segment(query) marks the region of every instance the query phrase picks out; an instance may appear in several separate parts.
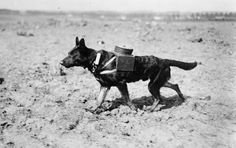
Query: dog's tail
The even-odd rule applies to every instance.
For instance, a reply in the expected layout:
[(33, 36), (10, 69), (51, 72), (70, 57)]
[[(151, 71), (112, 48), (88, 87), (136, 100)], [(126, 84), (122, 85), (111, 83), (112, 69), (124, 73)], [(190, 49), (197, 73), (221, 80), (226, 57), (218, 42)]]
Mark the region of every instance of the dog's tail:
[(173, 66), (186, 70), (190, 70), (194, 68), (199, 64), (201, 63), (195, 62), (184, 62), (173, 60), (165, 59), (165, 64), (170, 65), (168, 66)]

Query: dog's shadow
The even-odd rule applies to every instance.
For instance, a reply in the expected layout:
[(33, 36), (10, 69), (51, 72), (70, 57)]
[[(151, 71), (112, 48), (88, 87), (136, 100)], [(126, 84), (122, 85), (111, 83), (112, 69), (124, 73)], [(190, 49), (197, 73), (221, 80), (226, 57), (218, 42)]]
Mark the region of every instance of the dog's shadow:
[[(159, 110), (167, 109), (172, 107), (181, 105), (181, 104), (185, 101), (178, 96), (179, 95), (175, 95), (167, 98), (162, 96), (163, 100), (164, 101), (160, 102), (161, 106)], [(144, 96), (142, 97), (133, 99), (132, 102), (136, 107), (140, 109), (144, 109), (145, 105), (147, 107), (152, 105), (154, 101), (154, 97), (152, 96)], [(108, 100), (103, 103), (102, 108), (103, 111), (110, 111), (114, 109), (119, 107), (121, 105), (126, 105), (126, 103), (124, 99), (122, 98), (118, 98), (112, 101), (108, 101)]]

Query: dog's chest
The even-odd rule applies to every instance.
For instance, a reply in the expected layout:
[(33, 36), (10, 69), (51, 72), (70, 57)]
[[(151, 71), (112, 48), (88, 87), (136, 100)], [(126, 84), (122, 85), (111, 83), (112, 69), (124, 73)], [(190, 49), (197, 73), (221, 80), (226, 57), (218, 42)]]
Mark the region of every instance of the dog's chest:
[(96, 80), (102, 85), (105, 86), (116, 86), (121, 84), (125, 82), (122, 82), (119, 76), (118, 77), (116, 72), (116, 74), (102, 75), (98, 74), (96, 76), (96, 74), (94, 75)]

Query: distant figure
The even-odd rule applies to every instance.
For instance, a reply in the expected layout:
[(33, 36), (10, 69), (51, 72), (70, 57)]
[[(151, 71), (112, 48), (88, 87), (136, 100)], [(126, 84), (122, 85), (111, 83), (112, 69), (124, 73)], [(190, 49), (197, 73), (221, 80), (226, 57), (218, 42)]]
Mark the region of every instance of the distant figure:
[(0, 78), (0, 83), (1, 85), (4, 81), (4, 78)]

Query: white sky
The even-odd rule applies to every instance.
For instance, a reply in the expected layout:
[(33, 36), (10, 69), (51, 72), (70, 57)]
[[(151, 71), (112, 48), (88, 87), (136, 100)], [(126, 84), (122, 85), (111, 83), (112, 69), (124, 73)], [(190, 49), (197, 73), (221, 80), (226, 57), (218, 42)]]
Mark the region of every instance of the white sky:
[(92, 10), (102, 10), (123, 11), (154, 11), (158, 12), (169, 11), (187, 11), (191, 12), (202, 11), (236, 11), (236, 0), (0, 0), (0, 8), (14, 9), (19, 10), (73, 10), (77, 11)]

